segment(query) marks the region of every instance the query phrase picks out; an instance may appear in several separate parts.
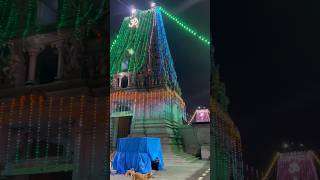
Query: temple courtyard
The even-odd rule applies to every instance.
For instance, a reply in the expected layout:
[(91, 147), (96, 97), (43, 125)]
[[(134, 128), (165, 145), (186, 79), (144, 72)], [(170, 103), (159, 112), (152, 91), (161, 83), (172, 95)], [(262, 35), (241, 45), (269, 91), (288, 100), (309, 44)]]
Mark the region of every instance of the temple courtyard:
[[(175, 180), (209, 180), (210, 178), (210, 161), (204, 160), (200, 160), (195, 157), (182, 153), (184, 154), (176, 154), (168, 156), (164, 155), (165, 166), (164, 170), (160, 171), (153, 171), (154, 175), (153, 175), (152, 179), (161, 180), (170, 180), (174, 179)], [(110, 175), (110, 179), (113, 180), (130, 180), (130, 177), (125, 177), (124, 175), (120, 175), (116, 174), (117, 175)]]

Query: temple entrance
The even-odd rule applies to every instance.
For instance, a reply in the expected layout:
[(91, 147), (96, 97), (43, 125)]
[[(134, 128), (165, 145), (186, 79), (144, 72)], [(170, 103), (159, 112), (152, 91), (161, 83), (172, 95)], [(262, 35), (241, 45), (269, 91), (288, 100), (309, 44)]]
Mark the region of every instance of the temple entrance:
[(118, 120), (117, 137), (117, 138), (121, 138), (128, 137), (130, 135), (131, 131), (131, 124), (132, 116), (125, 116), (123, 117), (119, 117)]
[(58, 52), (56, 48), (52, 48), (48, 46), (38, 55), (37, 59), (37, 63), (36, 78), (38, 82), (38, 83), (42, 84), (49, 83), (53, 81), (57, 75), (58, 59)]

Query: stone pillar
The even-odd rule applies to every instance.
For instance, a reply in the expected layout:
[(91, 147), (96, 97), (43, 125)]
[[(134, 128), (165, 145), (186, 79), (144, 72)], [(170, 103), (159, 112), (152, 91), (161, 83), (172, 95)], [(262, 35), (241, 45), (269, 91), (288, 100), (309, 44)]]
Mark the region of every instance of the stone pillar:
[(11, 66), (11, 74), (14, 78), (14, 80), (13, 84), (17, 86), (23, 85), (25, 81), (26, 72), (26, 68), (24, 63), (24, 59), (21, 44), (21, 42), (19, 41), (15, 42), (15, 41), (11, 43), (10, 49), (10, 53), (12, 58), (10, 63), (12, 63)]
[(39, 51), (34, 49), (32, 50), (30, 50), (29, 53), (29, 62), (28, 77), (28, 81), (35, 81), (36, 67), (37, 61), (37, 57), (39, 53)]
[(63, 57), (64, 53), (64, 49), (63, 49), (62, 45), (58, 45), (60, 46), (57, 46), (58, 52), (58, 61), (57, 74), (56, 79), (62, 79), (63, 77), (63, 66), (64, 62), (63, 64), (64, 60)]
[(17, 86), (20, 86), (24, 84), (25, 80), (26, 72), (26, 68), (24, 64), (24, 60), (22, 56), (15, 56), (15, 58), (17, 62), (17, 63), (14, 67), (13, 72), (14, 78), (15, 76), (15, 80), (14, 84)]

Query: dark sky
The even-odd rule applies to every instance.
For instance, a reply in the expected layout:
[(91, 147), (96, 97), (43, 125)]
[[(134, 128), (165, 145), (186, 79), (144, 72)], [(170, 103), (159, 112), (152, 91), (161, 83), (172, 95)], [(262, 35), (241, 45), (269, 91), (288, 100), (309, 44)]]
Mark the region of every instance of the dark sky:
[[(178, 78), (179, 83), (182, 90), (183, 97), (187, 105), (187, 110), (189, 113), (194, 111), (196, 107), (200, 105), (208, 107), (209, 101), (210, 59), (210, 55), (209, 48), (198, 40), (194, 38), (189, 34), (185, 32), (173, 22), (164, 16), (163, 17), (168, 41)], [(157, 0), (156, 3), (162, 6), (188, 24), (208, 37), (210, 33), (210, 0)], [(130, 15), (130, 8), (133, 4), (138, 9), (144, 10), (150, 7), (150, 0), (112, 0), (110, 3), (110, 26), (111, 40), (115, 36), (119, 29), (123, 18)]]
[(319, 148), (320, 94), (320, 21), (319, 1), (313, 0), (309, 1), (287, 0), (246, 0), (242, 1), (232, 0), (217, 0), (214, 5), (214, 18), (215, 60), (221, 67), (221, 76), (226, 85), (227, 93), (231, 100), (230, 114), (240, 129), (246, 161), (264, 169), (271, 160), (272, 153), (279, 150), (283, 141), (301, 142), (310, 148)]

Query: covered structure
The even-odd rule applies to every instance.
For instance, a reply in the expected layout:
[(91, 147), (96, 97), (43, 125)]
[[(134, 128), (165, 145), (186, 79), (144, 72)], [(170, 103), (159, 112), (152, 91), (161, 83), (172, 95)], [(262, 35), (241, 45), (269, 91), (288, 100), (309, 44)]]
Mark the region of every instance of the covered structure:
[(139, 138), (119, 138), (117, 146), (117, 151), (113, 160), (113, 168), (119, 173), (125, 173), (129, 169), (133, 169), (137, 172), (143, 173), (143, 174), (151, 172), (152, 168), (152, 162), (158, 160), (159, 162), (158, 170), (162, 170), (164, 167), (164, 163), (162, 155), (162, 150), (159, 138), (154, 138), (143, 137)]

